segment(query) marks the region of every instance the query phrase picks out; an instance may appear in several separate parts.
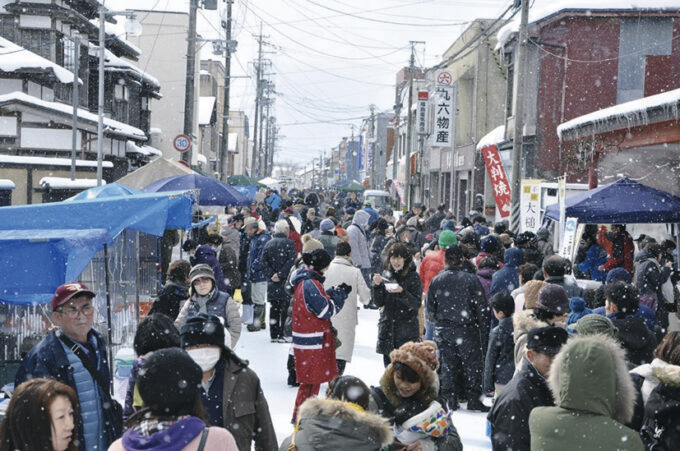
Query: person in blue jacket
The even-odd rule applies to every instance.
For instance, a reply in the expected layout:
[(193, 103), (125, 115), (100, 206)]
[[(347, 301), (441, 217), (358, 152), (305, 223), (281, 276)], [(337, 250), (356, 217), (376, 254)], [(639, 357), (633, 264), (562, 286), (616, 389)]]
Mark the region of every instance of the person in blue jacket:
[[(116, 401), (112, 400), (108, 390), (111, 384), (106, 346), (102, 335), (93, 328), (95, 309), (92, 302), (96, 295), (85, 284), (78, 282), (70, 282), (58, 287), (52, 299), (53, 320), (58, 329), (51, 330), (25, 357), (15, 376), (15, 387), (32, 378), (45, 377), (55, 379), (75, 389), (80, 407), (75, 429), (80, 451), (104, 450), (122, 434), (122, 409)], [(97, 374), (92, 374), (75, 352), (83, 353)]]
[(251, 285), (251, 296), (253, 303), (253, 308), (254, 316), (253, 323), (247, 326), (248, 331), (256, 331), (266, 328), (265, 319), (266, 312), (265, 306), (269, 276), (268, 278), (263, 261), (263, 252), (265, 244), (272, 239), (267, 231), (259, 228), (258, 221), (253, 218), (247, 218), (245, 222), (244, 228), (246, 232), (251, 238), (249, 251), (247, 261), (247, 272), (246, 276)]

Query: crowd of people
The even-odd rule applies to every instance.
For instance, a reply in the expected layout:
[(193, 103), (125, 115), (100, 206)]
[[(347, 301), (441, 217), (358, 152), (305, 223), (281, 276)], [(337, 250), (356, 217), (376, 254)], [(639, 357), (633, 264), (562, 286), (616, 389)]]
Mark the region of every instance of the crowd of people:
[[(418, 202), (398, 216), (389, 206), (377, 209), (354, 194), (261, 191), (251, 207), (226, 210), (218, 228), (198, 230), (181, 245), (188, 258), (165, 262), (165, 283), (146, 318), (139, 324), (133, 341), (136, 354), (124, 407), (111, 397), (107, 344), (93, 326), (95, 294), (79, 281), (59, 286), (51, 302), (54, 329), (28, 353), (15, 377), (16, 390), (0, 429), (0, 450), (149, 450), (153, 449), (302, 450), (461, 450), (462, 444), (451, 415), (458, 408), (488, 413), (488, 436), (494, 449), (530, 450), (583, 449), (671, 450), (680, 442), (680, 332), (669, 332), (669, 316), (675, 312), (679, 276), (675, 241), (640, 235), (634, 241), (623, 225), (586, 227), (574, 263), (554, 253), (550, 229), (512, 234), (504, 221), (492, 225), (476, 210), (459, 220), (442, 205), (429, 209)], [(289, 344), (288, 384), (299, 388), (291, 411), (292, 435), (278, 441), (259, 377), (234, 349), (242, 333), (268, 333), (271, 342)], [(358, 308), (378, 309), (376, 357), (382, 359), (385, 369), (376, 387), (344, 372), (353, 355)], [(598, 288), (584, 288), (576, 278), (602, 282)], [(328, 383), (325, 395), (318, 397), (322, 384)]]

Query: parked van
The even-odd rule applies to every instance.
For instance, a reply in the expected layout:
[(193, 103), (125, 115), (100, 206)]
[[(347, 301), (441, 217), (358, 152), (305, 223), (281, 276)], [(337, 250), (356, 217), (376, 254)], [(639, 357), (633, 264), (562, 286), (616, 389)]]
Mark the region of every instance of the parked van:
[(363, 192), (364, 202), (370, 201), (374, 209), (378, 210), (384, 207), (392, 207), (392, 199), (390, 195), (387, 191), (379, 190), (367, 190)]

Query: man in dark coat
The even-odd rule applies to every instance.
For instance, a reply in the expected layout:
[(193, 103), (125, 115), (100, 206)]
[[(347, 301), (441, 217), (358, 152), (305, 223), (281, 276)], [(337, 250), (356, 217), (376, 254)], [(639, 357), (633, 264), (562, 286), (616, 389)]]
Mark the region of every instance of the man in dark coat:
[(446, 204), (440, 204), (437, 209), (437, 211), (430, 216), (425, 222), (425, 233), (433, 233), (440, 229), (441, 223), (446, 217)]
[(542, 265), (542, 270), (545, 282), (562, 286), (569, 298), (576, 297), (585, 297), (585, 291), (573, 281), (565, 278), (565, 270), (564, 259), (558, 255), (552, 255), (544, 258)]
[(267, 290), (267, 284), (268, 278), (264, 271), (262, 263), (262, 253), (265, 245), (271, 238), (268, 232), (260, 228), (257, 220), (251, 217), (246, 219), (244, 227), (247, 234), (251, 236), (251, 239), (247, 261), (247, 273), (246, 277), (249, 282), (251, 296), (253, 304), (253, 324), (247, 326), (248, 331), (256, 331), (266, 328), (265, 319), (265, 306)]
[(510, 381), (503, 389), (493, 405), (487, 419), (491, 425), (491, 437), (493, 449), (498, 450), (529, 451), (531, 439), (529, 428), (529, 414), (534, 407), (554, 405), (553, 397), (546, 380), (553, 359), (568, 338), (568, 333), (560, 327), (550, 326), (529, 330), (526, 353), (521, 362), (518, 370)]
[(287, 220), (278, 220), (274, 228), (275, 232), (271, 240), (264, 245), (262, 256), (262, 264), (264, 272), (268, 278), (267, 293), (267, 299), (270, 303), (270, 337), (272, 341), (285, 342), (283, 328), (286, 318), (290, 298), (285, 289), (285, 282), (296, 257), (295, 244), (288, 238), (289, 226)]
[(187, 300), (189, 297), (188, 291), (189, 287), (188, 283), (191, 266), (189, 262), (185, 260), (176, 260), (170, 263), (167, 276), (168, 280), (163, 287), (158, 297), (154, 302), (149, 312), (149, 315), (156, 313), (162, 313), (168, 316), (174, 321), (178, 316), (181, 302)]
[[(426, 308), (429, 321), (435, 324), (435, 341), (439, 348), (442, 361), (441, 380), (441, 393), (448, 400), (450, 409), (455, 410), (458, 406), (458, 398), (464, 397), (468, 398), (467, 410), (489, 411), (481, 402), (483, 370), (483, 349), (485, 349), (490, 327), (490, 316), (483, 288), (476, 276), (462, 269), (464, 253), (460, 246), (452, 245), (445, 250), (445, 268), (431, 282), (427, 293)], [(459, 381), (464, 378), (467, 387), (461, 387)]]

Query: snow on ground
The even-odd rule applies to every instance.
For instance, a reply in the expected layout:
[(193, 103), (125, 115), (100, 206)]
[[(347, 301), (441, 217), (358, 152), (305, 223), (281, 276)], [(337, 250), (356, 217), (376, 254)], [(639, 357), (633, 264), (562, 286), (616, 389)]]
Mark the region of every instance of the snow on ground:
[[(279, 442), (292, 433), (293, 427), (290, 422), (298, 387), (288, 387), (287, 382), (287, 373), (286, 364), (290, 344), (271, 343), (268, 330), (256, 332), (248, 332), (245, 326), (235, 350), (238, 355), (250, 361), (250, 366), (258, 375), (261, 380), (263, 389), (268, 402), (277, 436)], [(382, 356), (376, 353), (378, 311), (368, 310), (362, 308), (359, 312), (359, 322), (353, 358), (347, 365), (345, 374), (360, 377), (368, 386), (377, 385), (384, 370)], [(453, 413), (453, 421), (463, 441), (465, 449), (470, 451), (491, 449), (490, 440), (485, 436), (486, 424), (486, 414), (478, 412), (468, 412), (463, 408)], [(325, 391), (325, 384), (320, 391), (321, 397)]]

